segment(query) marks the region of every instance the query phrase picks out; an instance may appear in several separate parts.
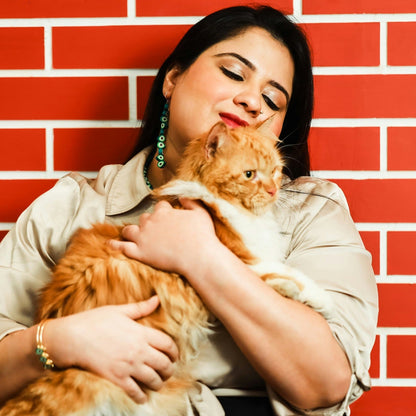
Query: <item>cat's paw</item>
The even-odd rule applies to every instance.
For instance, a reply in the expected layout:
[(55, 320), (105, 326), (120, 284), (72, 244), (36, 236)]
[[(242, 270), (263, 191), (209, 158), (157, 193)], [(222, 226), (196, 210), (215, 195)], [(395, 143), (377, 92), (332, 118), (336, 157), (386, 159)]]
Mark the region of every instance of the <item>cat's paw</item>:
[(276, 276), (270, 275), (265, 281), (272, 288), (283, 296), (296, 300), (300, 300), (301, 287), (297, 283), (297, 282)]

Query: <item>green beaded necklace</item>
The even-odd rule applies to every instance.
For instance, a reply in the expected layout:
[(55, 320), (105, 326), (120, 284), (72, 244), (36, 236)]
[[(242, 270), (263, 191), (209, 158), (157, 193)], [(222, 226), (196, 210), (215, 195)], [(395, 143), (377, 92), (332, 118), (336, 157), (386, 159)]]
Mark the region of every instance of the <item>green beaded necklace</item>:
[(153, 187), (148, 177), (148, 170), (149, 166), (154, 154), (154, 152), (151, 152), (147, 158), (144, 165), (143, 170), (143, 174), (145, 182), (147, 186), (150, 190), (153, 190)]
[(168, 127), (169, 111), (169, 103), (170, 102), (166, 101), (160, 119), (161, 124), (159, 134), (156, 143), (156, 149), (150, 153), (144, 165), (143, 172), (144, 179), (146, 184), (151, 191), (153, 187), (148, 178), (148, 169), (151, 161), (157, 150), (157, 154), (155, 158), (157, 161), (157, 166), (162, 169), (166, 164), (164, 157), (164, 150), (166, 146), (166, 140), (165, 131)]

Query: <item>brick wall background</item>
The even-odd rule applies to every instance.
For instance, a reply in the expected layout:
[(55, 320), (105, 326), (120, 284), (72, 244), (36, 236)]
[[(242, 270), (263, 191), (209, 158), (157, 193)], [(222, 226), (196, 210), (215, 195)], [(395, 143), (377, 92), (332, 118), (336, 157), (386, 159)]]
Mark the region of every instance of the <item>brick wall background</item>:
[[(380, 294), (380, 316), (371, 369), (374, 388), (351, 407), (354, 416), (415, 415), (416, 379), (416, 310), (414, 306), (416, 295), (416, 195), (416, 2), (412, 0), (283, 0), (267, 2), (291, 15), (307, 30), (313, 50), (316, 87), (316, 106), (310, 142), (314, 175), (332, 179), (345, 190), (352, 213), (367, 247), (371, 251)], [(0, 239), (7, 232), (23, 209), (67, 171), (78, 170), (92, 177), (101, 164), (123, 162), (133, 146), (151, 81), (163, 59), (187, 28), (202, 16), (221, 7), (242, 4), (238, 1), (148, 0), (40, 0), (33, 2), (18, 0), (0, 0)]]

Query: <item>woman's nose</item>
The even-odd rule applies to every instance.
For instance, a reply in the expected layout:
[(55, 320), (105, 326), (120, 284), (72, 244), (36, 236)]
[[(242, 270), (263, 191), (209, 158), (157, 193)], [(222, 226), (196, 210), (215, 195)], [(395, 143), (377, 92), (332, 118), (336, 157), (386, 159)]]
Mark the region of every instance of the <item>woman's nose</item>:
[(237, 94), (234, 99), (234, 103), (239, 106), (242, 106), (246, 111), (250, 113), (254, 116), (258, 116), (261, 112), (262, 108), (261, 107), (262, 102), (261, 101), (261, 94), (255, 92), (250, 90), (245, 90)]

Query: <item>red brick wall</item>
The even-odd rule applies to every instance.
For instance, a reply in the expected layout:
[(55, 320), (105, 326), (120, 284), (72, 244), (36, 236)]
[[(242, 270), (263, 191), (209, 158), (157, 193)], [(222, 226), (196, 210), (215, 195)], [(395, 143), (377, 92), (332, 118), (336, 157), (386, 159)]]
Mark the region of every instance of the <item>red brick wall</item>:
[[(415, 415), (416, 379), (415, 353), (416, 345), (416, 256), (413, 249), (416, 243), (416, 2), (412, 0), (302, 0), (268, 1), (291, 15), (306, 29), (312, 45), (316, 86), (316, 103), (311, 140), (312, 167), (315, 175), (332, 179), (344, 189), (364, 242), (373, 256), (373, 264), (380, 290), (380, 316), (371, 369), (374, 388), (352, 406), (352, 414), (358, 416)], [(69, 170), (83, 171), (92, 176), (102, 164), (122, 162), (130, 152), (136, 136), (150, 84), (158, 66), (188, 27), (202, 16), (218, 8), (242, 3), (230, 0), (193, 1), (99, 0), (38, 0), (34, 2), (2, 0), (0, 12), (0, 240), (12, 225), (23, 208)]]

